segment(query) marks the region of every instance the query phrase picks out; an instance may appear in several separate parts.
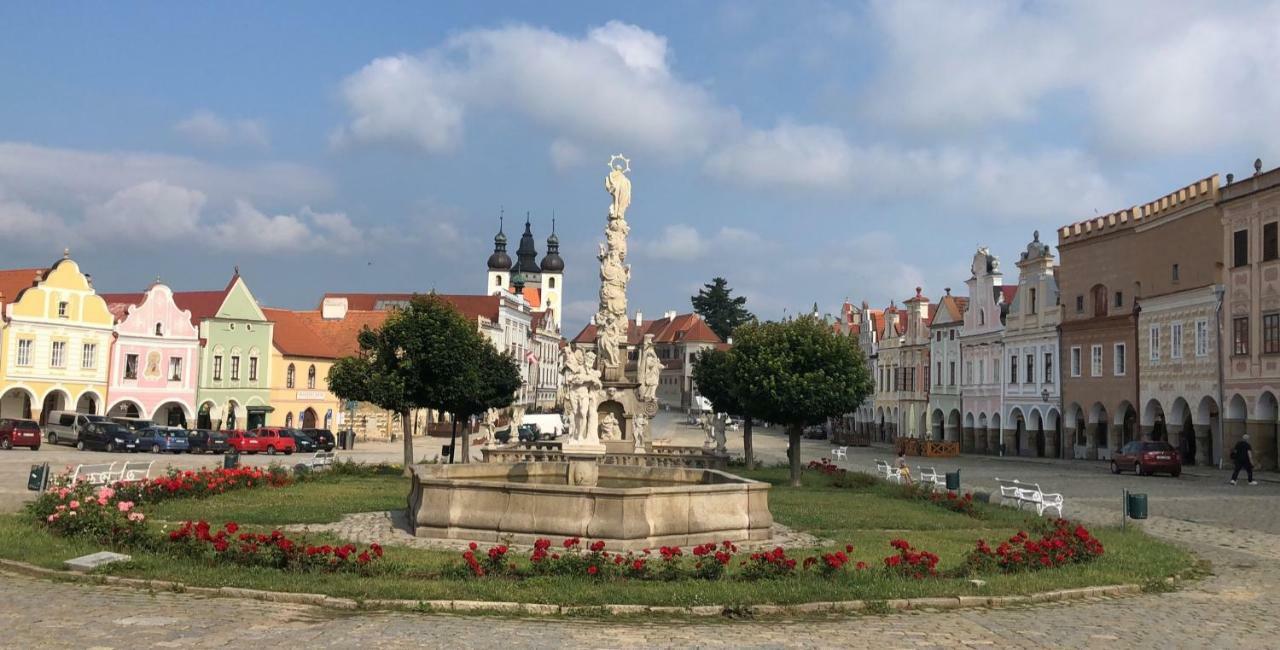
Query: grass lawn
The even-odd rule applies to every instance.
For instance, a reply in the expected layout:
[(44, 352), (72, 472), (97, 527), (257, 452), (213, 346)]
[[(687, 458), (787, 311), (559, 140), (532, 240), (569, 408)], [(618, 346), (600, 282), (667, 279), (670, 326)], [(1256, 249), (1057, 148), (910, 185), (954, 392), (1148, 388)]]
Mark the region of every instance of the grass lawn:
[[(958, 595), (1005, 595), (1093, 585), (1125, 583), (1153, 584), (1168, 575), (1187, 571), (1195, 562), (1188, 553), (1135, 531), (1105, 528), (1092, 531), (1106, 545), (1106, 554), (1092, 563), (1028, 574), (982, 576), (988, 583), (980, 588), (961, 578), (911, 580), (889, 577), (879, 570), (851, 571), (829, 579), (810, 574), (780, 579), (658, 582), (644, 581), (598, 581), (582, 577), (539, 577), (522, 579), (459, 579), (440, 576), (442, 568), (459, 563), (458, 553), (387, 547), (384, 569), (376, 575), (292, 573), (268, 569), (210, 565), (196, 560), (152, 552), (134, 552), (134, 562), (105, 568), (112, 574), (179, 581), (198, 586), (230, 586), (318, 593), (357, 598), (500, 600), (566, 604), (731, 605)], [(891, 550), (887, 541), (899, 537), (941, 556), (941, 570), (955, 566), (979, 537), (995, 542), (1010, 536), (1035, 518), (1003, 507), (981, 505), (986, 518), (976, 519), (929, 504), (894, 497), (892, 486), (834, 487), (828, 477), (807, 471), (803, 488), (787, 488), (785, 470), (763, 469), (746, 475), (773, 483), (771, 509), (777, 522), (844, 544), (855, 544), (853, 558), (878, 568)], [(373, 477), (338, 476), (279, 489), (248, 490), (203, 500), (173, 501), (151, 509), (152, 520), (175, 521), (201, 517), (215, 524), (234, 520), (251, 529), (285, 524), (336, 521), (342, 514), (404, 507), (407, 479), (397, 476)], [(19, 515), (0, 516), (0, 556), (58, 568), (64, 559), (102, 549), (95, 545), (51, 536)], [(788, 554), (799, 558), (810, 553), (795, 551)]]

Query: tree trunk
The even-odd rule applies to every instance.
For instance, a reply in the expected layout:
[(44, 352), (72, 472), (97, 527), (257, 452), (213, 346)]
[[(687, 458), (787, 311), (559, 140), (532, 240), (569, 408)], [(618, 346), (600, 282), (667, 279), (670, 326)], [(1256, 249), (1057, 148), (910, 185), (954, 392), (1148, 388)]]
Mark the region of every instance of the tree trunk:
[[(471, 459), (471, 455), (470, 451), (471, 447), (471, 435), (469, 431), (469, 417), (465, 419), (462, 434), (462, 463), (469, 463)], [(454, 418), (456, 427), (457, 416), (455, 414)]]
[(753, 420), (751, 417), (745, 417), (743, 424), (744, 446), (744, 453), (746, 469), (750, 471), (755, 469), (752, 438)]
[(401, 412), (403, 435), (403, 443), (404, 465), (406, 476), (411, 475), (411, 467), (414, 461), (413, 454), (412, 429), (412, 425), (410, 421), (410, 415), (411, 411), (407, 409)]
[(452, 426), (450, 444), (449, 457), (448, 461), (450, 465), (454, 463), (457, 434), (457, 417), (451, 414)]
[(788, 432), (789, 440), (788, 453), (790, 464), (790, 485), (793, 487), (801, 487), (801, 457), (800, 450), (802, 427), (796, 424), (788, 425)]

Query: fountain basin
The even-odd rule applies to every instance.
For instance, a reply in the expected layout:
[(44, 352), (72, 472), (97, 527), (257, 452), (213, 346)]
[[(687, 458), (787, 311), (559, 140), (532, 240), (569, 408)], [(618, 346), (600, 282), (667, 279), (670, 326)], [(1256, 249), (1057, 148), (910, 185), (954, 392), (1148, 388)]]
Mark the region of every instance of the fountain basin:
[(768, 540), (771, 535), (772, 518), (768, 508), (769, 484), (710, 469), (600, 465), (598, 483), (592, 487), (568, 485), (568, 462), (414, 465), (409, 500), (409, 517), (415, 536), (531, 545), (538, 537), (602, 540), (613, 550), (636, 550), (667, 545), (683, 546), (727, 540), (738, 542)]

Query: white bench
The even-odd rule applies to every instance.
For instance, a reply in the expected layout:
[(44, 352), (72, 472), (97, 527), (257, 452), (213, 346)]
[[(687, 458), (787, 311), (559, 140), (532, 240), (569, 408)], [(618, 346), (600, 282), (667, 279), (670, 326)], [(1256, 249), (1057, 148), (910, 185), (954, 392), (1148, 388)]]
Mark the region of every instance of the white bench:
[(833, 450), (833, 460), (847, 459), (847, 446), (842, 447), (838, 447)]
[(335, 452), (331, 451), (317, 451), (313, 456), (304, 462), (310, 469), (323, 469), (332, 467), (335, 460)]
[(1011, 501), (1020, 510), (1024, 504), (1029, 504), (1036, 508), (1038, 516), (1043, 516), (1044, 510), (1055, 509), (1059, 518), (1063, 517), (1064, 498), (1062, 494), (1044, 492), (1038, 484), (996, 478), (1001, 494), (1001, 505)]
[(902, 479), (900, 472), (887, 462), (880, 460), (876, 460), (875, 463), (877, 475), (880, 478), (893, 483), (900, 483)]
[(944, 476), (938, 473), (935, 467), (925, 467), (918, 467), (921, 483), (931, 489), (945, 489), (945, 481)]
[(132, 461), (123, 463), (123, 466), (112, 482), (128, 483), (144, 481), (149, 479), (151, 470), (155, 461)]
[(82, 464), (77, 466), (70, 476), (72, 484), (81, 483), (92, 485), (108, 485), (116, 483), (126, 483), (143, 481), (149, 479), (151, 469), (155, 461), (133, 461), (129, 462), (104, 464)]

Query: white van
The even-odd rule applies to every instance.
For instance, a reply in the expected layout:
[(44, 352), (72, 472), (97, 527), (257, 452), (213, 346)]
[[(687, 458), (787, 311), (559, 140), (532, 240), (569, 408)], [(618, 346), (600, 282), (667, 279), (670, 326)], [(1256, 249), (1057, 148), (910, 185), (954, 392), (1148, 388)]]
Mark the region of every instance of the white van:
[(551, 413), (543, 414), (524, 414), (522, 424), (532, 424), (537, 425), (539, 432), (541, 436), (559, 436), (567, 429), (561, 414)]
[(50, 444), (65, 444), (75, 446), (79, 440), (80, 431), (91, 423), (109, 421), (106, 416), (73, 412), (74, 411), (52, 411), (47, 418), (44, 429), (47, 440)]

